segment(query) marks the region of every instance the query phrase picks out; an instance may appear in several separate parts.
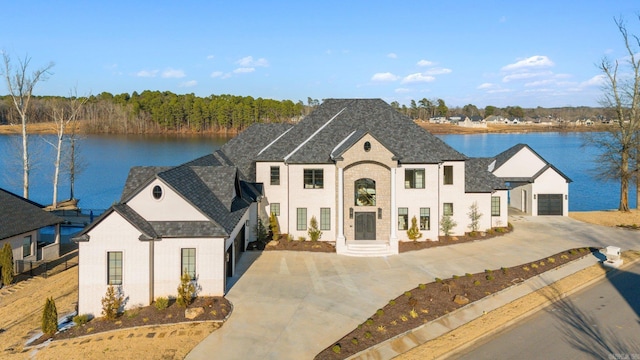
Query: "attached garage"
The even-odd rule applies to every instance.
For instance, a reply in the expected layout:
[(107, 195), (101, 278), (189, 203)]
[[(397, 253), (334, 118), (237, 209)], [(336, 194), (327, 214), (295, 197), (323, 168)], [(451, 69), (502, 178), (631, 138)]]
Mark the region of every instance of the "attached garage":
[(563, 215), (563, 194), (538, 194), (538, 215)]

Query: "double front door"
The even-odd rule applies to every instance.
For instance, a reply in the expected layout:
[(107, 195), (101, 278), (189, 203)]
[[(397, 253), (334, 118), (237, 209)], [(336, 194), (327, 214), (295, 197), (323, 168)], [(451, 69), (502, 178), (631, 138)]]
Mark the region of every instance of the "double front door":
[(355, 212), (355, 240), (376, 240), (376, 212)]

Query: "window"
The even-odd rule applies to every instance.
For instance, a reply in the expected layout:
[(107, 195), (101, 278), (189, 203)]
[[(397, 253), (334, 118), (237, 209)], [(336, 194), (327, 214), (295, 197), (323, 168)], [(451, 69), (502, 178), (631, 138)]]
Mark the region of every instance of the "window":
[(30, 236), (26, 236), (23, 240), (23, 257), (26, 257), (31, 256), (32, 251), (32, 237), (29, 235)]
[(162, 188), (158, 185), (157, 185), (153, 187), (152, 191), (152, 195), (154, 199), (159, 200), (162, 198), (163, 193)]
[(181, 276), (185, 271), (190, 277), (192, 281), (196, 279), (196, 248), (181, 248)]
[(271, 166), (270, 169), (270, 185), (280, 185), (280, 167), (278, 166)]
[(330, 230), (331, 228), (331, 209), (329, 208), (321, 208), (320, 211), (320, 230)]
[(500, 216), (500, 197), (498, 196), (492, 196), (491, 199), (491, 216)]
[(453, 203), (443, 203), (443, 215), (446, 216), (453, 216)]
[(444, 166), (444, 185), (452, 185), (453, 183), (453, 166), (447, 165), (448, 166)]
[(123, 254), (120, 250), (119, 252), (107, 252), (107, 265), (108, 281), (108, 285), (122, 285), (123, 264), (122, 259)]
[(304, 189), (323, 189), (323, 169), (304, 169)]
[(279, 216), (280, 214), (280, 204), (278, 203), (272, 203), (270, 206), (270, 213), (276, 215), (274, 216)]
[(371, 143), (367, 141), (367, 142), (364, 143), (364, 150), (365, 152), (369, 152), (371, 149)]
[(430, 208), (420, 208), (420, 230), (430, 230)]
[(305, 208), (297, 208), (297, 230), (307, 230), (307, 209)]
[(363, 178), (364, 179), (359, 179), (354, 182), (355, 198), (355, 206), (376, 206), (376, 185), (375, 181), (371, 179)]
[(398, 208), (398, 230), (407, 230), (408, 228), (408, 208)]
[(410, 188), (419, 188), (421, 189), (425, 187), (425, 169), (405, 169), (405, 188), (409, 189)]

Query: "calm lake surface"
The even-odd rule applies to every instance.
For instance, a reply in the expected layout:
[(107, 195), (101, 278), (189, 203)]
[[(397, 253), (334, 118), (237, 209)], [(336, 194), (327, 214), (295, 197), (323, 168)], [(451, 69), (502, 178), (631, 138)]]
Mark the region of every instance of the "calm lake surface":
[[(230, 138), (221, 136), (199, 137), (155, 136), (86, 136), (82, 139), (80, 151), (84, 169), (76, 178), (75, 194), (80, 200), (80, 208), (101, 211), (119, 200), (129, 169), (133, 166), (173, 166), (210, 153), (225, 143)], [(570, 211), (617, 209), (619, 200), (619, 185), (613, 182), (609, 183), (598, 182), (590, 176), (595, 149), (582, 147), (581, 135), (576, 133), (536, 133), (532, 134), (488, 134), (466, 135), (444, 135), (438, 136), (457, 150), (471, 157), (486, 157), (495, 155), (518, 143), (525, 143), (571, 178), (569, 206)], [(43, 141), (54, 137), (32, 135), (29, 140), (33, 143), (32, 152), (37, 162), (31, 176), (30, 200), (49, 205), (52, 201), (53, 147)], [(22, 195), (20, 162), (16, 166), (15, 145), (21, 139), (17, 136), (0, 135), (0, 187)], [(58, 199), (67, 199), (69, 195), (68, 176), (62, 175)], [(630, 195), (630, 205), (635, 208), (635, 195)]]

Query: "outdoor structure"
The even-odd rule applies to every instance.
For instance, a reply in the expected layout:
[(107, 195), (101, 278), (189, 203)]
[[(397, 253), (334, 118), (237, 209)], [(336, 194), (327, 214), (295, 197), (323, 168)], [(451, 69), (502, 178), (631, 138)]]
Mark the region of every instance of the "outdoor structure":
[(526, 144), (517, 144), (492, 158), (487, 160), (490, 171), (497, 177), (507, 183), (510, 189), (510, 206), (528, 215), (555, 215), (568, 216), (569, 183), (572, 181), (558, 169), (544, 159)]
[[(118, 286), (127, 299), (126, 307), (148, 304), (160, 296), (174, 296), (182, 273), (186, 271), (197, 284), (200, 295), (224, 295), (227, 290), (227, 278), (235, 273), (235, 264), (249, 243), (257, 239), (256, 226), (260, 220), (267, 225), (270, 213), (275, 213), (281, 232), (295, 239), (308, 238), (311, 219), (315, 218), (322, 234), (319, 240), (335, 243), (338, 255), (367, 256), (386, 256), (398, 253), (399, 241), (410, 240), (407, 233), (415, 216), (421, 235), (417, 241), (437, 241), (442, 233), (442, 221), (452, 219), (456, 224), (449, 230), (452, 236), (472, 231), (472, 222), (481, 231), (508, 225), (508, 187), (492, 170), (498, 169), (493, 159), (469, 158), (455, 150), (380, 99), (328, 99), (297, 124), (254, 124), (213, 153), (176, 167), (136, 167), (131, 169), (120, 201), (73, 239), (79, 244), (79, 313), (101, 314), (101, 300), (109, 285)], [(474, 221), (469, 214), (474, 207), (478, 216)]]
[[(44, 210), (42, 205), (0, 188), (0, 249), (7, 242), (11, 245), (13, 252), (13, 257), (16, 264), (15, 269), (17, 273), (24, 271), (24, 263), (30, 261), (49, 260), (58, 258), (60, 245), (60, 225), (63, 219)], [(55, 226), (53, 243), (45, 243), (41, 241), (40, 230), (49, 226)]]

